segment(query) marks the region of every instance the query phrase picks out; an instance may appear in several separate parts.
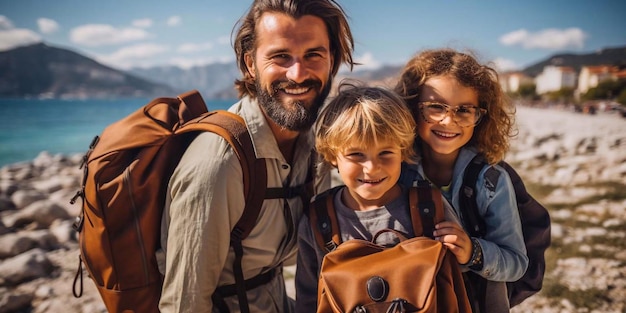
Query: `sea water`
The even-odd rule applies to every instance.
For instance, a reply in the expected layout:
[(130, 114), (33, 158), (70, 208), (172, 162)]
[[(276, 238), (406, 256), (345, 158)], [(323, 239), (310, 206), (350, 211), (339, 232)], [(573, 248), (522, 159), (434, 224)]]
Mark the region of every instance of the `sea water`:
[[(133, 98), (131, 99), (101, 100), (76, 100), (0, 99), (0, 167), (14, 163), (33, 160), (41, 151), (46, 151), (52, 154), (66, 154), (85, 153), (92, 139), (103, 131), (106, 126), (137, 110), (150, 101), (151, 99)], [(237, 100), (206, 100), (209, 109), (227, 109)]]

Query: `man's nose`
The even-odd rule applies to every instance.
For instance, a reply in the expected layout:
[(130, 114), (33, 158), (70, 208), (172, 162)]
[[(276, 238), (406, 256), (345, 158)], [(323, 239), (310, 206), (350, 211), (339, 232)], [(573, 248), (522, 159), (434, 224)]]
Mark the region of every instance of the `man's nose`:
[(300, 83), (307, 79), (309, 74), (308, 70), (306, 67), (305, 63), (301, 60), (295, 60), (288, 69), (287, 74), (287, 78), (298, 83)]

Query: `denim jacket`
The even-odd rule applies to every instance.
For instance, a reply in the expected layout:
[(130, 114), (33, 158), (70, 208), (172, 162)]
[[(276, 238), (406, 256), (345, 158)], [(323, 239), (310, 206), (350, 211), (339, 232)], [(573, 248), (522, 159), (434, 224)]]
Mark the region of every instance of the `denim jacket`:
[[(528, 263), (519, 214), (513, 186), (506, 170), (497, 165), (482, 168), (477, 183), (477, 203), (480, 213), (486, 224), (487, 233), (484, 238), (478, 239), (483, 251), (483, 269), (475, 272), (488, 280), (502, 282), (515, 281), (521, 278), (527, 269)], [(463, 182), (463, 176), (465, 169), (477, 152), (471, 148), (462, 148), (455, 164), (451, 185), (449, 191), (442, 191), (444, 198), (452, 205), (459, 220), (463, 220), (460, 211), (459, 196)], [(420, 162), (416, 165), (404, 164), (399, 183), (406, 185), (411, 185), (413, 181), (424, 177), (422, 166)], [(497, 177), (496, 182), (489, 182), (486, 177)], [(498, 171), (499, 175), (492, 172), (488, 175), (488, 171)], [(463, 266), (464, 271), (470, 270), (467, 266)]]

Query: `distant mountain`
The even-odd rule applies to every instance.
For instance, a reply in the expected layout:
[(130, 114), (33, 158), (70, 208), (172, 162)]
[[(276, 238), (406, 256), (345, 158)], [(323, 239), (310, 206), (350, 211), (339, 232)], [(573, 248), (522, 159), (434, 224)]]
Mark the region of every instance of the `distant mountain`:
[(203, 66), (192, 67), (186, 70), (175, 66), (166, 66), (147, 68), (133, 68), (129, 72), (140, 77), (168, 85), (181, 90), (198, 89), (205, 98), (220, 99), (232, 99), (237, 98), (237, 93), (234, 87), (234, 80), (239, 77), (240, 73), (235, 62), (230, 63), (216, 63)]
[(49, 46), (43, 43), (20, 47), (0, 53), (0, 97), (12, 97), (21, 98), (25, 97), (66, 98), (108, 98), (131, 97), (154, 97), (166, 94), (177, 94), (179, 90), (160, 83), (154, 83), (106, 66), (70, 50)]
[[(237, 92), (234, 86), (234, 81), (241, 75), (235, 62), (230, 63), (216, 63), (203, 66), (193, 67), (185, 70), (174, 66), (164, 66), (148, 68), (134, 68), (130, 70), (131, 74), (175, 87), (184, 90), (195, 89), (199, 90), (204, 97), (210, 99), (234, 99), (238, 97)], [(354, 72), (341, 72), (333, 81), (338, 82), (342, 79), (347, 77), (373, 83), (383, 83), (398, 75), (402, 67), (400, 66), (391, 66), (387, 65), (375, 70), (359, 70), (357, 66)]]
[(574, 68), (578, 72), (580, 71), (582, 66), (593, 65), (614, 65), (622, 67), (626, 67), (626, 46), (624, 47), (606, 48), (593, 53), (583, 54), (558, 54), (550, 57), (543, 61), (539, 62), (524, 69), (522, 72), (528, 76), (532, 77), (536, 77), (542, 72), (544, 67), (549, 65), (558, 66), (568, 66)]
[[(241, 75), (235, 63), (217, 63), (185, 69), (173, 66), (154, 67), (145, 69), (135, 68), (125, 72), (108, 67), (70, 50), (53, 47), (42, 43), (0, 52), (0, 97), (95, 98), (143, 97), (171, 96), (190, 89), (198, 89), (206, 99), (234, 99), (238, 97), (233, 82)], [(626, 47), (605, 48), (595, 53), (583, 54), (557, 54), (522, 70), (527, 76), (535, 77), (542, 72), (545, 65), (570, 66), (578, 72), (583, 65), (593, 65), (608, 64), (626, 67)], [(335, 79), (335, 84), (345, 78), (354, 78), (373, 84), (393, 87), (395, 80), (400, 73), (403, 65), (387, 65), (374, 70), (361, 70), (357, 66), (353, 72), (341, 72)]]

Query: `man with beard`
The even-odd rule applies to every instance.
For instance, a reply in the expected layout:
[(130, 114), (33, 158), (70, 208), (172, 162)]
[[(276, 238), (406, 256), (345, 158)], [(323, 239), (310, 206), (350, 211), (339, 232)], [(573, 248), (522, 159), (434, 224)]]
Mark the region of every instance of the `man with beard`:
[[(293, 300), (287, 297), (282, 271), (283, 265), (295, 264), (298, 222), (303, 212), (303, 202), (299, 197), (265, 200), (255, 227), (243, 242), (242, 272), (248, 289), (240, 304), (237, 294), (224, 294), (224, 287), (235, 283), (233, 264), (235, 255), (229, 243), (231, 230), (242, 214), (245, 203), (242, 169), (233, 150), (221, 136), (206, 132), (197, 136), (188, 148), (170, 179), (167, 197), (168, 201), (164, 214), (161, 240), (165, 256), (165, 275), (160, 306), (161, 312), (293, 312)], [(286, 187), (302, 185), (306, 181), (313, 155), (314, 141), (310, 129), (332, 85), (332, 80), (343, 62), (352, 68), (353, 38), (343, 9), (333, 0), (259, 0), (254, 2), (245, 16), (239, 21), (234, 46), (239, 68), (243, 77), (235, 82), (241, 99), (228, 110), (243, 117), (249, 129), (256, 155), (266, 161), (268, 187)], [(270, 279), (259, 285), (256, 278), (270, 274)]]

